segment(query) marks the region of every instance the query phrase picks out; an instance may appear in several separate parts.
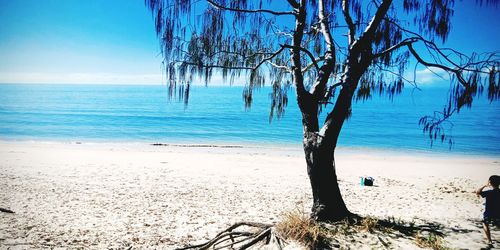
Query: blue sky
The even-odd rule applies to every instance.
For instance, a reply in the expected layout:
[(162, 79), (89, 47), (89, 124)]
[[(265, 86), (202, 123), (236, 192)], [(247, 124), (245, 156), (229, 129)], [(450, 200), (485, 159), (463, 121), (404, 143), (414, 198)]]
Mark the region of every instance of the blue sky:
[[(0, 83), (79, 83), (162, 84), (161, 58), (158, 43), (154, 30), (154, 24), (149, 10), (145, 8), (143, 0), (0, 0)], [(453, 20), (453, 29), (446, 45), (467, 53), (476, 52), (499, 51), (500, 33), (497, 25), (500, 21), (499, 8), (476, 6), (472, 0), (456, 2), (456, 11)], [(436, 79), (429, 72), (421, 70), (422, 77), (426, 77), (428, 83)]]
[(96, 83), (160, 83), (162, 79), (158, 42), (154, 30), (154, 24), (150, 13), (144, 6), (143, 0), (110, 1), (106, 0), (45, 0), (41, 1), (23, 0), (0, 0), (1, 5), (0, 12), (0, 53), (2, 57), (0, 64), (0, 82), (45, 82)]

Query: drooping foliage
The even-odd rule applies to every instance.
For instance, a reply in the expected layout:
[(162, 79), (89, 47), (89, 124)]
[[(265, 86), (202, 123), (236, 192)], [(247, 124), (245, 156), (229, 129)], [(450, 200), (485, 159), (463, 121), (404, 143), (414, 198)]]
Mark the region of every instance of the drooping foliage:
[[(431, 139), (444, 141), (448, 138), (442, 123), (463, 107), (471, 107), (474, 99), (485, 91), (490, 101), (500, 98), (499, 55), (494, 53), (466, 55), (452, 49), (442, 47), (453, 27), (451, 20), (454, 13), (454, 0), (405, 0), (401, 1), (377, 0), (372, 1), (350, 0), (290, 0), (284, 1), (252, 0), (145, 0), (147, 7), (152, 11), (163, 54), (168, 86), (173, 96), (177, 95), (187, 103), (190, 84), (198, 79), (209, 83), (213, 75), (220, 76), (231, 83), (244, 80), (246, 85), (243, 95), (246, 107), (251, 106), (253, 90), (267, 84), (272, 85), (270, 120), (274, 116), (280, 117), (284, 113), (288, 100), (287, 90), (293, 83), (299, 93), (303, 88), (312, 98), (299, 98), (299, 107), (317, 106), (319, 111), (314, 114), (317, 119), (322, 109), (337, 116), (334, 110), (339, 90), (350, 91), (350, 97), (355, 100), (366, 100), (374, 94), (383, 95), (393, 98), (407, 85), (416, 87), (419, 79), (407, 79), (405, 72), (417, 69), (418, 65), (450, 73), (451, 88), (448, 103), (442, 111), (421, 119), (420, 124)], [(476, 1), (496, 6), (496, 1)], [(348, 78), (355, 73), (360, 76)]]

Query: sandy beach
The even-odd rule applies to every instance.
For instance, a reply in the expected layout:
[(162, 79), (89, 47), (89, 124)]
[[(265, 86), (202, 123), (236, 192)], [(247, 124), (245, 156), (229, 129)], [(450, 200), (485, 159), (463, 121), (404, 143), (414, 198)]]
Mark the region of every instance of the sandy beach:
[[(0, 142), (0, 207), (12, 210), (14, 214), (0, 212), (0, 249), (56, 248), (114, 249), (131, 248), (147, 248), (170, 249), (210, 239), (219, 231), (238, 221), (251, 221), (276, 224), (284, 212), (299, 209), (310, 211), (311, 193), (304, 160), (300, 146), (293, 148), (247, 146), (243, 147), (155, 146), (144, 144), (130, 144), (14, 142)], [(339, 149), (336, 155), (337, 170), (344, 199), (352, 212), (382, 218), (394, 218), (424, 224), (438, 224), (445, 236), (447, 247), (464, 249), (479, 249), (486, 246), (480, 223), (483, 201), (472, 192), (485, 183), (490, 175), (500, 173), (500, 157), (412, 153), (358, 149)], [(343, 249), (368, 249), (382, 247), (370, 237), (352, 239)], [(392, 239), (391, 248), (401, 249), (419, 248), (409, 239)], [(376, 186), (366, 187), (359, 185), (359, 176), (373, 176)], [(500, 247), (500, 233), (498, 229), (492, 231), (496, 246)]]

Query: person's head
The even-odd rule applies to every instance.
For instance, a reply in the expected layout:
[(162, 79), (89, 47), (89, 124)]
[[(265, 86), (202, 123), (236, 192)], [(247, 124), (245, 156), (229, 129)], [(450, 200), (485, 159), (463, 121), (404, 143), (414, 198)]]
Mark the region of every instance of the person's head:
[(491, 185), (495, 188), (499, 188), (500, 182), (500, 176), (496, 175), (493, 175), (489, 177), (489, 181)]

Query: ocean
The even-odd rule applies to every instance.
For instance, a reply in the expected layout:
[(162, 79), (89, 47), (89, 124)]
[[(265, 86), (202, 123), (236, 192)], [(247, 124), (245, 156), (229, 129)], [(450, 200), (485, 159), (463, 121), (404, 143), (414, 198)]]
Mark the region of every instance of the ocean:
[[(169, 99), (167, 87), (159, 85), (100, 85), (48, 84), (0, 84), (0, 140), (83, 142), (126, 142), (188, 144), (257, 145), (301, 147), (302, 131), (300, 114), (295, 99), (294, 89), (289, 90), (289, 102), (284, 118), (269, 120), (270, 100), (268, 87), (255, 91), (254, 102), (250, 110), (245, 110), (241, 86), (196, 86), (191, 88), (189, 104)], [(436, 142), (431, 146), (428, 136), (424, 134), (418, 124), (419, 118), (442, 109), (446, 101), (447, 89), (427, 87), (420, 90), (408, 88), (400, 95), (391, 100), (386, 97), (375, 96), (364, 102), (354, 102), (352, 116), (345, 124), (339, 139), (338, 147), (353, 148), (366, 148), (456, 154), (472, 154), (500, 156), (500, 102), (489, 102), (485, 97), (474, 100), (472, 109), (464, 109), (451, 120), (454, 145), (450, 148), (448, 143)]]

